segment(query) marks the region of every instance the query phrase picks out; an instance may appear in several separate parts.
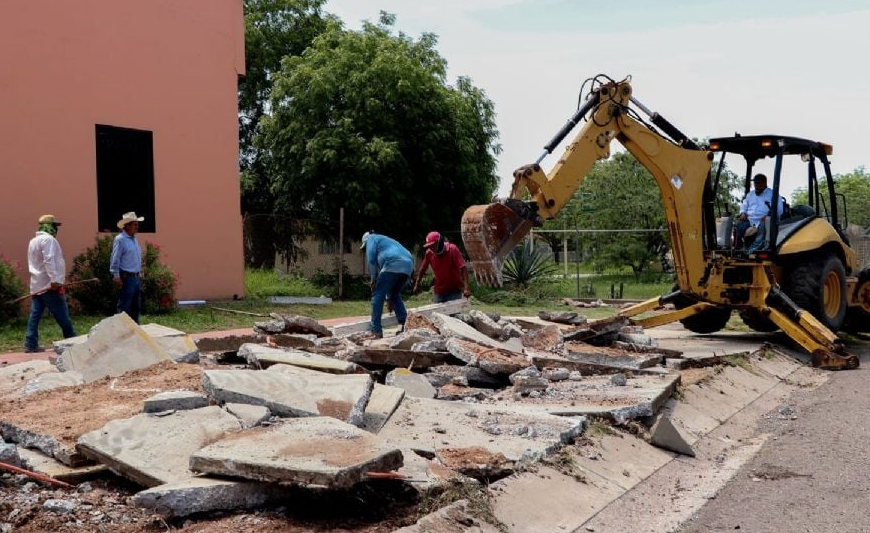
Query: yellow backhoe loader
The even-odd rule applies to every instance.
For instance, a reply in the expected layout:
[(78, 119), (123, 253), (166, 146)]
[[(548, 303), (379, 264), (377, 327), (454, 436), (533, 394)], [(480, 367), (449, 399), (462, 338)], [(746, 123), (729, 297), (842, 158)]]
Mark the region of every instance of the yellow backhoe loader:
[[(781, 330), (812, 354), (813, 365), (828, 369), (849, 369), (858, 367), (858, 357), (846, 353), (835, 332), (843, 327), (856, 331), (870, 330), (870, 269), (859, 270), (856, 256), (840, 226), (840, 214), (829, 162), (833, 147), (824, 143), (778, 135), (738, 136), (711, 139), (701, 147), (657, 113), (652, 112), (633, 96), (630, 78), (620, 81), (597, 75), (589, 93), (576, 112), (548, 144), (536, 163), (516, 169), (510, 197), (491, 204), (468, 207), (462, 218), (462, 237), (477, 280), (483, 284), (501, 286), (504, 259), (532, 228), (555, 216), (568, 202), (596, 161), (609, 158), (611, 141), (617, 140), (651, 173), (660, 190), (668, 224), (677, 283), (673, 293), (626, 308), (619, 313), (631, 317), (672, 304), (675, 309), (633, 321), (647, 328), (680, 320), (690, 331), (707, 334), (722, 329), (735, 309), (748, 326), (759, 331)], [(741, 155), (747, 164), (744, 187), (748, 193), (754, 163), (765, 158), (774, 158), (773, 198), (780, 198), (780, 182), (784, 156), (800, 157), (807, 169), (809, 205), (770, 210), (760, 238), (764, 244), (752, 253), (733, 246), (730, 215), (716, 217), (715, 202), (722, 164), (713, 172), (715, 156), (727, 153)], [(548, 176), (541, 168), (540, 162), (585, 118), (584, 124)]]

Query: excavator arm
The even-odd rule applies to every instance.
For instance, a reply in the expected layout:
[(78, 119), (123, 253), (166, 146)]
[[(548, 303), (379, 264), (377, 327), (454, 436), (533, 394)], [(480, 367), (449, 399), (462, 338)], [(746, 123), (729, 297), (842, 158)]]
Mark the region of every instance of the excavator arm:
[[(793, 303), (781, 292), (765, 263), (726, 258), (704, 250), (715, 250), (715, 230), (713, 222), (704, 219), (704, 202), (711, 196), (710, 181), (713, 153), (700, 147), (658, 114), (650, 111), (633, 97), (629, 78), (618, 82), (609, 80), (596, 86), (577, 111), (550, 142), (536, 162), (516, 170), (510, 197), (485, 205), (470, 206), (464, 213), (461, 226), (463, 240), (476, 278), (482, 284), (499, 286), (503, 283), (502, 268), (510, 252), (533, 228), (554, 217), (563, 209), (597, 161), (609, 158), (611, 141), (617, 140), (650, 172), (660, 191), (669, 230), (678, 288), (673, 294), (639, 304), (622, 312), (626, 316), (634, 316), (678, 299), (692, 302), (675, 311), (636, 322), (646, 326), (658, 325), (725, 308), (752, 308), (768, 318), (813, 355), (814, 365), (832, 369), (854, 368), (858, 366), (857, 357), (845, 353), (835, 334)], [(548, 176), (541, 168), (540, 163), (586, 117), (584, 123)], [(738, 271), (743, 273), (736, 284), (727, 279)], [(630, 104), (640, 109), (649, 118), (647, 123)]]

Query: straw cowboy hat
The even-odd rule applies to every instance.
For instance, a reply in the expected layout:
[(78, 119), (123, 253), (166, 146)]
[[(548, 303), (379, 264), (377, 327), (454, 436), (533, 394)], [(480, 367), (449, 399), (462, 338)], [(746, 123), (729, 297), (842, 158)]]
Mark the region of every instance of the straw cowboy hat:
[(46, 214), (41, 216), (40, 216), (38, 220), (38, 224), (52, 224), (59, 227), (62, 223), (56, 220), (55, 216), (50, 214)]
[(136, 212), (128, 212), (121, 216), (123, 217), (118, 221), (117, 226), (119, 229), (123, 229), (128, 223), (135, 222), (140, 222), (144, 221), (144, 217), (137, 217)]

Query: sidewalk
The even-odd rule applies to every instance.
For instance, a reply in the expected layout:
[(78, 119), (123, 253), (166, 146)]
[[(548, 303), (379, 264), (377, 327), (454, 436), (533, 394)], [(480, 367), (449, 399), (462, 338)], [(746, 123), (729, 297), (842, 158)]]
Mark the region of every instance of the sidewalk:
[[(39, 353), (9, 352), (0, 354), (0, 366), (5, 366), (38, 359), (47, 360), (56, 355), (50, 347), (46, 347), (46, 351)], [(235, 329), (208, 331), (189, 334), (194, 341), (205, 338), (221, 338), (231, 336), (247, 335), (252, 333), (252, 327), (246, 328), (239, 328)], [(354, 317), (340, 317), (336, 318), (319, 320), (318, 322), (328, 327), (346, 323), (367, 320), (369, 316), (356, 316)]]

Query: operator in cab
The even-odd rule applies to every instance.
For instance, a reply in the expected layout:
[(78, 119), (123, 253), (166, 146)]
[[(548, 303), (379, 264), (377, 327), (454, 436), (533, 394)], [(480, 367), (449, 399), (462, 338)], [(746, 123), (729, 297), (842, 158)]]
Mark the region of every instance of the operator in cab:
[[(746, 249), (748, 253), (755, 252), (763, 245), (766, 232), (766, 226), (765, 222), (770, 212), (773, 199), (773, 191), (767, 185), (767, 177), (763, 174), (759, 173), (752, 178), (753, 188), (743, 200), (740, 213), (735, 228), (735, 247), (740, 248), (744, 247), (751, 238), (755, 236), (754, 242)], [(782, 201), (777, 201), (777, 208), (778, 216), (782, 216), (783, 206)]]

